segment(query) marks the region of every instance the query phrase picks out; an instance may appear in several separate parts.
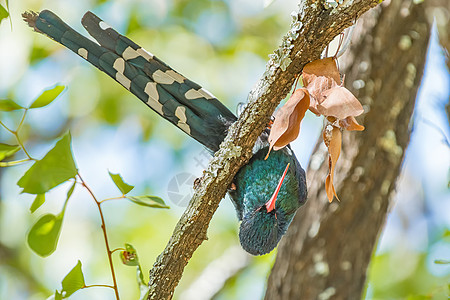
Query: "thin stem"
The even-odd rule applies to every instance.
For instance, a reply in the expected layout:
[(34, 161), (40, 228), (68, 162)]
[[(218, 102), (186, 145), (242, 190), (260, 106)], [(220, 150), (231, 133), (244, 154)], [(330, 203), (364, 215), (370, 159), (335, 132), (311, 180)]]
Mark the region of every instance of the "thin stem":
[(17, 131), (12, 134), (15, 136), (18, 143), (24, 152), (26, 156), (27, 156), (29, 160), (37, 160), (33, 158), (29, 155), (29, 154), (25, 148), (24, 144), (23, 144), (18, 135), (18, 132)]
[(29, 154), (25, 148), (18, 135), (18, 131), (21, 127), (24, 121), (26, 115), (27, 109), (25, 109), (25, 111), (20, 122), (18, 127), (16, 131), (12, 130), (6, 126), (3, 122), (0, 121), (0, 125), (2, 126), (8, 131), (15, 136), (16, 139), (21, 148), (22, 149), (29, 160), (37, 160), (33, 158), (29, 155)]
[(120, 199), (124, 199), (125, 197), (125, 195), (123, 195), (121, 196), (109, 198), (104, 199), (98, 202), (101, 204), (107, 201)]
[(16, 130), (16, 133), (18, 133), (22, 126), (24, 122), (26, 115), (28, 111), (28, 108), (25, 108), (24, 111), (23, 115)]
[(113, 253), (120, 250), (125, 251), (127, 250), (124, 248), (118, 248), (114, 249), (110, 252)]
[(13, 133), (16, 138), (17, 141), (21, 147), (25, 154), (29, 159), (33, 159), (29, 154), (25, 148), (21, 140), (20, 139), (18, 134), (23, 125), (26, 115), (28, 111), (28, 108), (25, 108), (23, 115), (16, 130), (15, 129), (14, 133)]
[(4, 123), (0, 121), (0, 125), (2, 126), (8, 131), (13, 134), (15, 133), (15, 132), (7, 127)]
[(98, 284), (95, 284), (91, 285), (86, 285), (82, 288), (86, 288), (99, 287), (105, 287), (115, 289), (114, 286), (108, 285)]
[(117, 283), (113, 264), (112, 257), (112, 252), (109, 245), (106, 229), (106, 226), (103, 214), (101, 207), (101, 204), (97, 199), (90, 188), (86, 185), (85, 181), (82, 178), (78, 172), (78, 177), (80, 178), (81, 182), (81, 183), (87, 190), (94, 200), (97, 205), (101, 220), (101, 226), (104, 238), (106, 248), (110, 267), (113, 283), (113, 287), (115, 294), (117, 300), (120, 300), (119, 296)]
[(27, 162), (31, 160), (30, 158), (28, 158), (24, 159), (15, 161), (4, 162), (0, 162), (0, 167), (8, 167), (18, 165), (22, 163)]

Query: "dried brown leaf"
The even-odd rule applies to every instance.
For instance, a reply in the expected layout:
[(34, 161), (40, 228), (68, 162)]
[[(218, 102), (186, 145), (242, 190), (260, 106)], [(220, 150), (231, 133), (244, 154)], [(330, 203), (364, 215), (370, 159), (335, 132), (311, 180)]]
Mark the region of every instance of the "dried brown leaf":
[(275, 116), (275, 120), (273, 123), (268, 140), (270, 144), (269, 151), (266, 157), (267, 158), (272, 148), (275, 150), (279, 150), (297, 138), (300, 130), (300, 125), (310, 104), (310, 99), (308, 91), (305, 89), (297, 89), (291, 96), (287, 102), (278, 110)]
[[(322, 101), (322, 93), (327, 90), (333, 87), (341, 84), (340, 75), (334, 58), (330, 57), (330, 58), (321, 59), (313, 61), (307, 64), (303, 69), (302, 75), (303, 79), (303, 83), (317, 103), (315, 104), (320, 104)], [(312, 105), (313, 109), (314, 108), (318, 107)], [(316, 115), (317, 113), (312, 110)]]
[(328, 199), (331, 204), (334, 196), (340, 201), (335, 190), (333, 182), (334, 176), (334, 172), (337, 161), (340, 155), (341, 145), (341, 132), (339, 128), (334, 127), (331, 131), (331, 137), (328, 144), (329, 158), (329, 172), (326, 178), (325, 186)]
[(310, 103), (309, 110), (315, 114), (317, 115), (315, 116), (319, 116), (321, 115), (317, 109), (318, 102), (316, 101), (314, 97), (311, 96), (310, 99)]
[(324, 98), (322, 102), (317, 105), (317, 110), (322, 114), (326, 116), (333, 116), (341, 120), (342, 120), (350, 116), (357, 116), (363, 113), (364, 110), (361, 104), (358, 100), (349, 90), (344, 87), (336, 86), (322, 93)]
[(365, 127), (359, 124), (353, 116), (349, 116), (349, 117), (339, 121), (340, 126), (344, 128), (349, 131), (362, 131), (366, 128)]

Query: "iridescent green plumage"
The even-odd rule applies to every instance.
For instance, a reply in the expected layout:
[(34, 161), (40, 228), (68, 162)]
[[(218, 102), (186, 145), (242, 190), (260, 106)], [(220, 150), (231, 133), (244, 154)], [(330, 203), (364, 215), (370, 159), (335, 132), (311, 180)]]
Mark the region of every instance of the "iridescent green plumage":
[[(297, 210), (306, 200), (306, 188), (305, 173), (291, 150), (287, 148), (272, 152), (266, 161), (264, 159), (269, 147), (262, 147), (252, 158), (249, 163), (242, 168), (235, 177), (236, 190), (229, 193), (235, 204), (238, 216), (241, 221), (239, 237), (243, 248), (251, 254), (258, 255), (270, 252), (278, 243), (282, 236), (286, 231)], [(288, 163), (291, 164), (278, 194), (278, 199), (275, 204), (275, 209), (268, 212), (266, 206), (268, 199), (274, 191)]]

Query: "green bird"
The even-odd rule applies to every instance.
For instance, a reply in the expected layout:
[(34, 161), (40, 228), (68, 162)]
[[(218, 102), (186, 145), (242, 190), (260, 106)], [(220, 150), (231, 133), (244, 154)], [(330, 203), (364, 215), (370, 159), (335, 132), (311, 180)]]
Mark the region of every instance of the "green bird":
[[(212, 154), (218, 150), (227, 133), (229, 126), (237, 120), (236, 116), (208, 91), (171, 68), (155, 56), (116, 31), (91, 12), (87, 12), (82, 19), (82, 24), (97, 43), (88, 39), (70, 27), (51, 11), (44, 10), (39, 13), (29, 12), (22, 13), (24, 20), (37, 32), (42, 33), (68, 48), (111, 77), (137, 97), (154, 111), (209, 149)], [(305, 203), (307, 193), (305, 173), (289, 146), (271, 153), (267, 160), (264, 159), (269, 147), (267, 129), (260, 136), (253, 150), (254, 155), (247, 164), (239, 170), (229, 191), (230, 197), (236, 209), (238, 218), (241, 222), (239, 236), (242, 247), (248, 252), (254, 255), (267, 254), (275, 248), (291, 222), (298, 208)]]

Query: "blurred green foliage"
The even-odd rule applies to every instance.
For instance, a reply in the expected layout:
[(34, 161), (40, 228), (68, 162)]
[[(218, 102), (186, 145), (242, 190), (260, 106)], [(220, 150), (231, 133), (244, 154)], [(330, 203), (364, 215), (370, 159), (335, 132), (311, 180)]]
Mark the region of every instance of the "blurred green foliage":
[[(93, 181), (94, 189), (105, 199), (116, 188), (108, 177), (107, 169), (118, 170), (134, 186), (135, 193), (165, 195), (170, 177), (180, 171), (201, 172), (201, 167), (194, 163), (202, 149), (138, 101), (127, 91), (69, 51), (47, 38), (31, 31), (22, 21), (20, 15), (25, 10), (51, 9), (85, 35), (79, 21), (85, 11), (92, 10), (114, 27), (185, 75), (211, 91), (230, 108), (245, 100), (248, 92), (264, 70), (267, 57), (278, 45), (290, 22), (290, 13), (297, 1), (276, 1), (267, 8), (263, 9), (263, 1), (213, 0), (134, 0), (118, 1), (104, 0), (75, 2), (50, 0), (43, 2), (24, 0), (15, 1), (10, 13), (14, 27), (12, 33), (6, 22), (0, 23), (0, 99), (12, 99), (16, 102), (0, 100), (0, 120), (8, 124), (17, 124), (22, 116), (18, 113), (45, 87), (60, 82), (68, 87), (59, 101), (35, 112), (29, 111), (30, 119), (22, 125), (21, 136), (35, 157), (42, 157), (56, 138), (70, 128), (74, 141), (73, 147), (78, 168)], [(45, 260), (37, 258), (25, 244), (27, 230), (51, 218), (59, 227), (58, 214), (70, 184), (62, 184), (43, 196), (32, 197), (20, 196), (16, 183), (25, 171), (23, 167), (0, 169), (0, 299), (44, 299), (53, 293), (69, 270), (76, 264), (70, 273), (79, 279), (78, 289), (85, 278), (94, 283), (109, 283), (110, 278), (97, 214), (88, 196), (76, 190), (65, 217), (58, 249), (44, 249), (43, 253), (55, 252)], [(430, 271), (427, 253), (436, 241), (429, 241), (428, 249), (400, 251), (392, 249), (373, 258), (369, 272), (368, 299), (448, 299), (449, 272), (439, 276)], [(132, 244), (140, 253), (137, 277), (144, 280), (155, 259), (163, 250), (183, 209), (173, 204), (171, 210), (144, 209), (127, 201), (112, 201), (104, 206), (111, 245)], [(230, 203), (225, 199), (212, 221), (207, 241), (195, 252), (175, 293), (175, 299), (180, 298), (214, 261), (238, 243), (237, 233), (238, 223)], [(262, 257), (252, 257), (244, 267), (229, 277), (213, 299), (260, 299), (264, 291), (265, 282), (275, 257), (273, 253)], [(142, 293), (136, 284), (136, 269), (120, 266), (120, 257), (116, 255), (114, 259), (122, 299), (138, 299)], [(110, 299), (112, 294), (108, 288), (76, 292), (71, 299)], [(1, 155), (8, 157), (15, 154), (15, 139), (0, 131)], [(27, 207), (33, 203), (36, 216), (30, 216)], [(166, 205), (155, 198), (149, 198), (154, 205)], [(83, 274), (78, 259), (83, 262)], [(69, 286), (62, 288), (73, 292)]]

